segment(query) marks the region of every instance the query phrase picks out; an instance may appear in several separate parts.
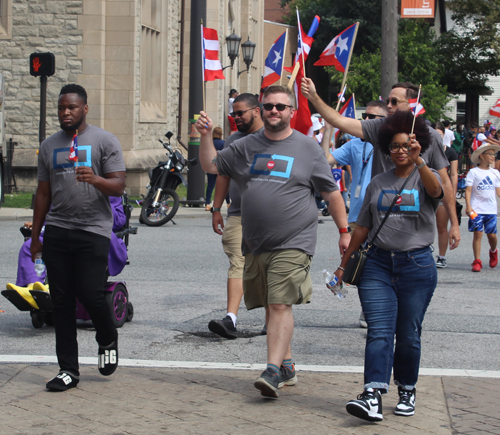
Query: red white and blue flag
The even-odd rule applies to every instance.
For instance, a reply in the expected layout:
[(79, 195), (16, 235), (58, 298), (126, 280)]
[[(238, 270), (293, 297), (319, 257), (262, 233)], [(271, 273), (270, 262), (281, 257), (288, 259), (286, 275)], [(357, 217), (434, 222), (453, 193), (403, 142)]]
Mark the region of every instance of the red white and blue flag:
[(337, 71), (345, 72), (349, 62), (351, 52), (354, 46), (353, 41), (354, 41), (359, 23), (355, 23), (336, 36), (329, 44), (320, 56), (320, 59), (313, 64), (316, 66), (334, 66)]
[(268, 55), (265, 62), (265, 68), (264, 75), (261, 87), (264, 88), (270, 86), (281, 78), (285, 53), (286, 40), (287, 36), (287, 31), (285, 31), (274, 43), (271, 47)]
[(77, 141), (78, 133), (75, 133), (75, 134), (73, 137), (70, 149), (69, 160), (74, 162), (78, 162), (78, 145)]
[(203, 80), (206, 81), (213, 81), (217, 79), (225, 79), (219, 57), (219, 43), (217, 31), (214, 29), (202, 27), (202, 46)]
[[(356, 119), (356, 111), (354, 93), (343, 106), (339, 111), (340, 114), (345, 117), (349, 118)], [(335, 128), (334, 131), (335, 137), (337, 138), (339, 131), (339, 129)]]
[(423, 105), (419, 102), (419, 97), (416, 97), (418, 98), (408, 100), (412, 112), (416, 117), (425, 113), (425, 109)]

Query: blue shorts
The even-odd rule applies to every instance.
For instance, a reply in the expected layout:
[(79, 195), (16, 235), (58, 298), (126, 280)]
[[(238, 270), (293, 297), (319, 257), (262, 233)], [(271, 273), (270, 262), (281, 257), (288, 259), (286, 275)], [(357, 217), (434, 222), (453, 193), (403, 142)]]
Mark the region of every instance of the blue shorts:
[(497, 234), (497, 214), (478, 214), (478, 216), (473, 220), (469, 218), (468, 224), (468, 228), (469, 232), (483, 232), (483, 231), (487, 234)]

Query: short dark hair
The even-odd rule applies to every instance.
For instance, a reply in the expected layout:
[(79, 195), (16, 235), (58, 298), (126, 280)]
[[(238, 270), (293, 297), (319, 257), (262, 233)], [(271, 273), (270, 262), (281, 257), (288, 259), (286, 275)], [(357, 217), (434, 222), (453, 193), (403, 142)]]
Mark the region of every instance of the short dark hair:
[(289, 98), (290, 104), (294, 109), (295, 107), (295, 98), (294, 93), (286, 86), (282, 86), (276, 85), (274, 86), (269, 86), (265, 91), (263, 95), (263, 100), (269, 95), (273, 94), (282, 93), (286, 94)]
[(444, 123), (436, 122), (434, 127), (433, 128), (437, 130), (441, 130), (444, 133), (446, 125)]
[[(379, 133), (379, 145), (382, 152), (387, 155), (390, 155), (389, 146), (394, 136), (399, 133), (403, 133), (410, 134), (412, 128), (414, 116), (411, 111), (396, 111), (392, 116), (387, 118), (380, 128)], [(416, 117), (413, 132), (416, 136), (417, 140), (421, 146), (421, 153), (425, 152), (430, 147), (430, 133), (425, 121), (422, 117)]]
[(236, 103), (244, 102), (248, 107), (259, 107), (260, 109), (260, 104), (257, 97), (253, 94), (249, 93), (243, 93), (241, 94), (240, 94), (234, 99), (233, 104)]
[(370, 101), (367, 105), (367, 107), (376, 107), (381, 108), (387, 115), (388, 111), (387, 105), (384, 101), (378, 100), (373, 100), (375, 101)]
[[(398, 88), (402, 88), (406, 89), (406, 97), (409, 101), (409, 99), (414, 99), (418, 97), (419, 87), (414, 84), (410, 82), (398, 82), (392, 86), (392, 89)], [(421, 90), (420, 95), (420, 100), (423, 98), (423, 94)]]
[(70, 84), (63, 86), (60, 92), (59, 96), (66, 94), (70, 94), (74, 93), (80, 96), (85, 104), (87, 104), (87, 95), (86, 91), (82, 86), (75, 84)]
[(444, 120), (442, 123), (444, 127), (449, 127), (451, 124), (449, 120)]

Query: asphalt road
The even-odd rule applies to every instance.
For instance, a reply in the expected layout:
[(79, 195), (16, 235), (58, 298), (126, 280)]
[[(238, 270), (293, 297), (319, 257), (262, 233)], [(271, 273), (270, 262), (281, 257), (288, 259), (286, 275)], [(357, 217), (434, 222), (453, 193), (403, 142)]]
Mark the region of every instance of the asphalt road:
[[(227, 259), (222, 250), (219, 236), (212, 232), (209, 212), (198, 218), (177, 218), (175, 226), (170, 223), (163, 227), (151, 228), (139, 224), (138, 234), (131, 237), (129, 252), (130, 263), (118, 278), (126, 282), (135, 310), (134, 320), (120, 329), (120, 357), (125, 358), (176, 361), (194, 361), (264, 363), (266, 358), (265, 337), (258, 335), (264, 323), (264, 311), (260, 309), (248, 312), (242, 305), (238, 319), (239, 339), (230, 341), (219, 338), (208, 331), (208, 320), (225, 316)], [(472, 273), (469, 268), (472, 261), (472, 239), (463, 221), (461, 228), (463, 238), (459, 249), (448, 253), (448, 269), (439, 270), (439, 283), (425, 319), (422, 338), (423, 346), (421, 367), (430, 368), (482, 370), (499, 370), (500, 333), (499, 298), (500, 266), (493, 270), (487, 266), (479, 273)], [(340, 261), (337, 244), (337, 232), (331, 218), (324, 218), (325, 223), (318, 226), (318, 244), (312, 267), (314, 290), (312, 303), (294, 308), (296, 326), (292, 346), (296, 364), (363, 366), (365, 330), (358, 327), (360, 307), (356, 290), (352, 289), (346, 299), (340, 301), (328, 291), (322, 282), (322, 268), (334, 269)], [(0, 303), (0, 325), (1, 355), (55, 355), (53, 328), (45, 326), (40, 329), (33, 329), (28, 313), (19, 311), (2, 296)], [(15, 281), (18, 252), (22, 242), (19, 221), (2, 221), (0, 225), (0, 285)], [(87, 323), (79, 326), (80, 356), (94, 357), (97, 349), (92, 328)], [(483, 264), (488, 264), (487, 243), (483, 238)]]

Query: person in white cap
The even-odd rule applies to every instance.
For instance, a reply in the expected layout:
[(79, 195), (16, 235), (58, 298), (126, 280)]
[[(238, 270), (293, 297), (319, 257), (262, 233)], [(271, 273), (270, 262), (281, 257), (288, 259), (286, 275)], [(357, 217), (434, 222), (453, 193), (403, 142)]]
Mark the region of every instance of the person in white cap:
[(320, 119), (320, 117), (316, 115), (311, 116), (313, 135), (317, 141), (320, 145), (323, 138), (323, 132), (325, 124), (324, 125), (324, 120)]
[(497, 235), (497, 203), (496, 196), (500, 196), (500, 174), (498, 170), (491, 168), (495, 161), (495, 155), (500, 149), (500, 145), (481, 145), (471, 156), (472, 164), (478, 164), (478, 166), (470, 170), (466, 178), (466, 190), (465, 194), (466, 206), (466, 213), (469, 217), (468, 230), (474, 233), (473, 242), (473, 248), (474, 260), (472, 264), (472, 272), (480, 272), (483, 266), (480, 257), (482, 236), (484, 231), (486, 233), (490, 247), (489, 256), (489, 264), (492, 269), (498, 265)]

